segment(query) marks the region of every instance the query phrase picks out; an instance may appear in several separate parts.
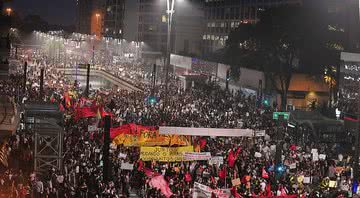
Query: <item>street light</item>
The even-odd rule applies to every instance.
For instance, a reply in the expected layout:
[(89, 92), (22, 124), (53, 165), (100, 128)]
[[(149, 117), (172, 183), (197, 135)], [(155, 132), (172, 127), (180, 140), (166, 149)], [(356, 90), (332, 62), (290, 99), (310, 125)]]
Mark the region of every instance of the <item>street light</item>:
[(172, 25), (173, 15), (175, 11), (174, 7), (175, 5), (175, 0), (167, 0), (167, 11), (166, 9), (167, 17), (168, 30), (167, 35), (167, 41), (166, 60), (166, 70), (165, 89), (165, 103), (164, 107), (166, 108), (167, 101), (168, 97), (167, 97), (169, 78), (170, 57), (171, 45), (171, 37)]
[(12, 11), (12, 9), (10, 8), (6, 8), (7, 15), (10, 16)]

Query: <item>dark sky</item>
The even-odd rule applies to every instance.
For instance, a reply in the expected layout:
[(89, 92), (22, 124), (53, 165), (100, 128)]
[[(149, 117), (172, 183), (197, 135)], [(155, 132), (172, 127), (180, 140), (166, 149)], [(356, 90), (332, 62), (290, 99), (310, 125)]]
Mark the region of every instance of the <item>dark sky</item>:
[(11, 7), (23, 17), (29, 14), (36, 14), (40, 15), (43, 19), (51, 24), (71, 25), (75, 24), (75, 18), (76, 0), (13, 0), (13, 2), (9, 3)]

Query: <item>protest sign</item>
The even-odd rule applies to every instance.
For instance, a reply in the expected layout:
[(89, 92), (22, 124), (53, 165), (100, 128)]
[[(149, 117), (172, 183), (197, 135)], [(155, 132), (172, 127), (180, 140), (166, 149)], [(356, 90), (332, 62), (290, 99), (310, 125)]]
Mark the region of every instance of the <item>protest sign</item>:
[(326, 155), (324, 154), (320, 154), (319, 157), (320, 160), (325, 160), (326, 159)]
[(316, 153), (312, 153), (312, 158), (313, 156), (312, 161), (318, 161), (319, 160), (319, 156), (317, 152)]
[(187, 161), (196, 161), (207, 160), (211, 159), (211, 153), (209, 152), (185, 152), (184, 155), (184, 160)]
[(296, 169), (296, 163), (291, 163), (293, 164), (290, 164), (289, 168), (292, 169)]
[(121, 169), (124, 170), (133, 170), (134, 165), (129, 163), (121, 163)]
[(303, 183), (306, 184), (310, 184), (310, 177), (304, 177)]
[(241, 184), (240, 178), (235, 178), (237, 179), (233, 179), (232, 182), (232, 186), (237, 186)]
[(223, 164), (224, 160), (223, 156), (215, 156), (211, 157), (211, 159), (209, 160), (209, 164), (212, 165), (217, 165), (219, 166)]
[(88, 132), (93, 132), (98, 130), (97, 126), (95, 125), (88, 125)]
[(255, 130), (255, 137), (264, 137), (266, 135), (266, 131), (264, 130)]
[(214, 193), (217, 198), (230, 198), (231, 194), (231, 190), (229, 189), (213, 189), (208, 186), (195, 182), (194, 185), (193, 196), (191, 197), (196, 198), (210, 198), (212, 197), (212, 193)]
[(141, 147), (140, 150), (140, 158), (144, 161), (166, 161), (171, 162), (180, 161), (184, 161), (184, 158), (183, 153), (186, 152), (193, 152), (193, 147), (191, 146), (187, 146), (185, 147)]

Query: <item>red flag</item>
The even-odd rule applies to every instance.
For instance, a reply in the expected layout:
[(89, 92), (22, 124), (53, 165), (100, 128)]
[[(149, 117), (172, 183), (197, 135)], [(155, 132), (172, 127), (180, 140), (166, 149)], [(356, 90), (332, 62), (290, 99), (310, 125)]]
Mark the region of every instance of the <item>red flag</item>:
[(269, 182), (266, 187), (266, 191), (267, 195), (265, 196), (270, 197), (272, 196), (271, 186)]
[(232, 149), (230, 151), (228, 157), (228, 163), (230, 168), (233, 168), (235, 164), (236, 159), (239, 154), (241, 149), (239, 148), (241, 147), (239, 147), (236, 152), (235, 155)]
[(185, 175), (185, 181), (187, 182), (191, 182), (192, 180), (192, 178), (189, 172), (188, 171)]
[(165, 196), (167, 198), (171, 197), (173, 194), (167, 182), (163, 176), (164, 175), (159, 175), (154, 177), (150, 180), (149, 185), (153, 187), (153, 188), (160, 189), (160, 190)]
[(64, 106), (60, 103), (59, 108), (61, 112), (64, 112), (65, 110)]
[(205, 138), (201, 138), (199, 142), (200, 146), (201, 149), (205, 148), (207, 142)]
[(226, 178), (226, 173), (227, 175), (226, 168), (227, 167), (223, 166), (223, 169), (219, 171), (219, 175), (218, 173), (219, 177), (219, 178), (224, 179)]
[(141, 160), (139, 160), (138, 165), (138, 171), (142, 171), (143, 169), (143, 161)]
[(269, 176), (264, 167), (262, 170), (262, 178), (267, 179), (269, 178)]
[(231, 189), (231, 194), (236, 198), (243, 198), (241, 196), (237, 191), (235, 186), (234, 185)]

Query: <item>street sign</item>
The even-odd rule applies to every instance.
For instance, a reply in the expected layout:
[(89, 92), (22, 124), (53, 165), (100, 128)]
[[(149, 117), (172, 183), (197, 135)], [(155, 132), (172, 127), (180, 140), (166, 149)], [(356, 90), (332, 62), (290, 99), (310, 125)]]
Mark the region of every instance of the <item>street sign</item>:
[(283, 116), (284, 121), (285, 120), (288, 120), (290, 115), (290, 112), (273, 112), (273, 120), (278, 120), (279, 118), (279, 116)]

